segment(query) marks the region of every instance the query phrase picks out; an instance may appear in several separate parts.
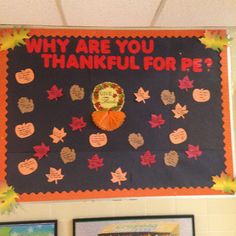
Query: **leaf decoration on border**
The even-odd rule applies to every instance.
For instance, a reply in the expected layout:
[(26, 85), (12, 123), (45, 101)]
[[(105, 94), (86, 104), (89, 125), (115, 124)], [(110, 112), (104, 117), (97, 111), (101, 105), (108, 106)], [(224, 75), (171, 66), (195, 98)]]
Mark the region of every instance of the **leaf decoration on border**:
[(15, 47), (19, 47), (26, 44), (25, 40), (30, 38), (31, 36), (28, 35), (30, 31), (29, 29), (23, 29), (25, 28), (17, 29), (16, 28), (9, 32), (9, 31), (4, 32), (0, 37), (0, 51), (2, 51), (10, 49), (14, 50)]

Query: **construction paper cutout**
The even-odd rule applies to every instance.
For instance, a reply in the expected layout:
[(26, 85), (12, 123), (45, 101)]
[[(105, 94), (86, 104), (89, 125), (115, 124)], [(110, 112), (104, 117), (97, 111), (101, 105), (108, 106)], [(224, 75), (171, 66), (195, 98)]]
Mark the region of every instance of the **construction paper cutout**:
[(141, 87), (139, 88), (137, 93), (134, 93), (135, 97), (136, 97), (135, 101), (140, 102), (141, 102), (145, 103), (145, 99), (146, 100), (150, 98), (149, 94), (149, 90), (146, 90), (146, 91)]
[(107, 110), (115, 111), (119, 111), (123, 108), (125, 98), (124, 91), (118, 84), (110, 82), (103, 82), (105, 83), (98, 84), (94, 89), (92, 93), (92, 101), (94, 108), (98, 111), (109, 111)]
[(112, 131), (120, 127), (123, 123), (126, 117), (125, 113), (121, 111), (94, 111), (92, 114), (92, 119), (96, 126), (101, 129), (107, 131)]
[(72, 131), (77, 131), (78, 129), (81, 133), (83, 131), (81, 130), (87, 126), (87, 123), (85, 122), (83, 117), (72, 117), (72, 121), (69, 125), (72, 129)]
[(29, 123), (24, 123), (17, 125), (16, 124), (15, 131), (16, 135), (20, 138), (26, 138), (34, 134), (35, 130), (33, 123), (27, 122)]
[(164, 154), (164, 161), (165, 165), (175, 167), (177, 166), (179, 160), (179, 156), (177, 152), (175, 151), (171, 151), (169, 152)]
[(165, 124), (165, 120), (163, 119), (162, 114), (157, 115), (153, 114), (151, 114), (151, 119), (152, 120), (148, 121), (151, 126), (151, 128), (157, 128), (155, 127), (161, 128), (161, 126)]
[(144, 140), (143, 136), (139, 133), (132, 133), (128, 136), (128, 140), (130, 144), (133, 148), (137, 149), (142, 146), (144, 145)]
[(59, 89), (56, 85), (54, 85), (49, 89), (51, 90), (47, 90), (48, 95), (48, 99), (51, 100), (56, 100), (57, 102), (58, 98), (59, 98), (63, 96), (62, 88)]
[(99, 147), (105, 146), (107, 143), (107, 135), (104, 133), (97, 133), (95, 134), (91, 134), (89, 137), (89, 141), (90, 145), (96, 148)]
[(164, 104), (165, 105), (169, 105), (174, 104), (176, 100), (175, 93), (168, 90), (163, 90), (161, 93), (161, 99)]
[(79, 85), (75, 84), (76, 85), (72, 85), (70, 89), (70, 96), (72, 100), (73, 101), (82, 100), (84, 98), (85, 94), (84, 88), (81, 88)]
[(179, 144), (185, 142), (187, 139), (187, 135), (186, 131), (182, 128), (177, 128), (179, 129), (175, 130), (171, 133), (170, 133), (169, 137), (170, 141), (174, 144)]
[(220, 176), (212, 176), (212, 181), (213, 179), (214, 184), (211, 188), (211, 189), (221, 191), (225, 193), (227, 193), (232, 194), (236, 192), (236, 179), (232, 178), (231, 176), (227, 175), (226, 175), (223, 171)]
[(193, 83), (194, 81), (189, 79), (189, 78), (190, 77), (186, 76), (181, 80), (177, 80), (179, 81), (179, 85), (178, 87), (182, 90), (189, 91), (187, 90), (193, 88)]
[(219, 32), (215, 31), (216, 32), (205, 31), (204, 36), (199, 39), (203, 45), (204, 44), (206, 47), (207, 48), (211, 48), (213, 50), (218, 52), (223, 50), (225, 46), (228, 46), (230, 41), (233, 39), (227, 37), (229, 36), (226, 35), (222, 36)]
[(156, 155), (151, 153), (149, 150), (147, 151), (142, 155), (140, 157), (140, 162), (143, 166), (147, 166), (150, 167), (154, 164), (156, 163)]
[(8, 186), (4, 181), (4, 183), (0, 183), (0, 213), (3, 214), (8, 214), (14, 210), (17, 206), (18, 205), (17, 201), (19, 198), (18, 194), (17, 194), (12, 186)]
[(45, 145), (43, 141), (40, 145), (37, 145), (33, 147), (33, 148), (35, 152), (35, 154), (33, 156), (38, 158), (39, 160), (43, 158), (45, 155), (47, 158), (48, 154), (49, 150), (50, 152), (50, 147)]
[(210, 100), (211, 95), (209, 90), (205, 89), (194, 89), (192, 94), (193, 98), (196, 102), (206, 102)]
[(23, 29), (12, 29), (14, 30), (10, 32), (6, 32), (1, 36), (0, 37), (0, 51), (9, 50), (7, 49), (12, 49), (12, 51), (15, 47), (19, 47), (26, 44), (25, 40), (30, 38), (29, 34), (30, 30), (25, 29), (21, 28)]
[(175, 109), (172, 109), (172, 111), (174, 114), (174, 118), (179, 119), (179, 118), (183, 118), (183, 119), (185, 118), (184, 114), (185, 116), (189, 111), (187, 110), (187, 106), (185, 105), (181, 106), (178, 102), (175, 107)]
[(54, 127), (51, 135), (48, 136), (51, 138), (52, 138), (52, 142), (55, 143), (64, 142), (63, 138), (66, 137), (67, 134), (64, 130), (64, 128), (59, 129), (55, 127)]
[(18, 168), (19, 172), (23, 175), (28, 175), (34, 172), (38, 169), (38, 165), (37, 161), (33, 158), (29, 158), (31, 159), (27, 159), (23, 161), (18, 164)]
[(118, 183), (118, 185), (121, 185), (122, 182), (127, 180), (126, 176), (127, 174), (127, 172), (123, 172), (121, 168), (120, 167), (116, 169), (115, 172), (110, 172), (112, 176), (111, 182), (112, 181), (114, 183)]
[(189, 159), (194, 158), (196, 160), (198, 159), (196, 158), (202, 155), (202, 151), (200, 150), (199, 145), (195, 146), (190, 144), (188, 144), (188, 150), (184, 152), (188, 155), (187, 156)]
[(58, 181), (63, 179), (64, 177), (61, 172), (62, 172), (62, 169), (58, 169), (58, 170), (54, 168), (50, 167), (50, 171), (49, 172), (51, 173), (47, 174), (46, 175), (47, 179), (48, 177), (48, 182), (55, 182), (55, 184), (58, 184)]
[(26, 84), (30, 83), (34, 80), (35, 76), (34, 75), (34, 71), (30, 68), (26, 68), (28, 69), (21, 70), (21, 71), (16, 73), (15, 76), (16, 81), (20, 84)]
[(34, 109), (34, 104), (33, 100), (26, 97), (22, 97), (18, 99), (18, 107), (21, 113), (24, 113), (22, 114), (32, 112)]
[(74, 162), (76, 158), (76, 154), (75, 149), (73, 149), (68, 147), (64, 147), (61, 149), (60, 156), (61, 158), (64, 163), (65, 164), (69, 163)]
[(94, 155), (89, 159), (88, 160), (88, 164), (89, 162), (88, 167), (90, 169), (95, 169), (96, 171), (103, 166), (104, 166), (103, 159), (104, 158), (100, 158), (99, 155), (96, 154)]

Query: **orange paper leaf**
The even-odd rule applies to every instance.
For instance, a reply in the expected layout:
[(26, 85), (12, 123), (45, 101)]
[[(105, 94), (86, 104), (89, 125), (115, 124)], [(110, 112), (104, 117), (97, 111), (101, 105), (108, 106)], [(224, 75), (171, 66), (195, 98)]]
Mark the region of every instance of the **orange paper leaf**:
[(48, 182), (54, 182), (55, 180), (55, 184), (58, 184), (58, 180), (62, 180), (64, 177), (61, 172), (63, 170), (59, 169), (58, 170), (56, 169), (51, 167), (50, 169), (50, 173), (48, 174), (46, 174), (47, 179), (48, 177)]
[(51, 138), (52, 138), (52, 142), (55, 143), (57, 143), (61, 141), (62, 142), (64, 142), (63, 138), (68, 134), (64, 131), (64, 128), (59, 129), (55, 127), (54, 127), (51, 135), (48, 136)]
[(114, 171), (116, 172), (110, 172), (112, 176), (111, 182), (112, 181), (114, 183), (118, 183), (120, 185), (122, 184), (120, 183), (127, 180), (126, 176), (127, 174), (127, 172), (123, 172), (121, 168), (119, 166), (119, 168)]
[(173, 108), (172, 111), (174, 114), (174, 118), (179, 119), (179, 118), (183, 118), (184, 120), (185, 116), (183, 116), (189, 112), (187, 109), (186, 105), (182, 106), (178, 103), (177, 103), (174, 110)]
[(141, 86), (140, 88), (139, 88), (137, 93), (134, 93), (134, 94), (136, 98), (135, 100), (138, 102), (141, 102), (145, 103), (145, 99), (146, 100), (150, 98), (148, 89), (146, 92)]

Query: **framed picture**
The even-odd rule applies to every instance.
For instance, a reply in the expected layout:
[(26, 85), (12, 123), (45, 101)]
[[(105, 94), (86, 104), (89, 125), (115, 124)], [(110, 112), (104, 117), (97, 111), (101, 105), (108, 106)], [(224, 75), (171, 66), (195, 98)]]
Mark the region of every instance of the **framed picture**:
[(171, 215), (169, 216), (166, 215), (162, 216), (149, 216), (127, 217), (103, 218), (95, 218), (73, 219), (73, 236), (147, 236), (145, 235), (152, 236), (195, 236), (194, 215)]
[(57, 236), (57, 221), (55, 220), (49, 220), (47, 221), (31, 221), (11, 222), (0, 222), (0, 235), (9, 236)]

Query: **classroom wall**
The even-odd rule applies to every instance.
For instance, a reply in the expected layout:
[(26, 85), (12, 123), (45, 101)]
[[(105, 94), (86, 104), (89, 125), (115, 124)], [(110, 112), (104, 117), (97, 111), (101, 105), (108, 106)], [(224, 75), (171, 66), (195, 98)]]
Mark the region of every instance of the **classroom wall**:
[[(53, 219), (57, 219), (58, 221), (59, 236), (68, 236), (72, 235), (72, 218), (97, 217), (130, 216), (147, 215), (158, 215), (181, 214), (195, 214), (196, 232), (196, 236), (236, 236), (236, 196), (230, 196), (208, 197), (202, 196), (200, 197), (160, 197), (133, 199), (121, 200), (96, 200), (68, 201), (46, 202), (20, 203), (19, 208), (9, 215), (0, 215), (0, 222), (5, 221), (39, 220)], [(232, 78), (234, 83), (236, 83), (236, 41), (232, 41), (231, 46)], [(231, 28), (230, 33), (231, 37), (236, 39), (236, 28)], [(236, 87), (233, 90), (233, 97), (235, 100), (236, 91)], [(236, 114), (236, 101), (233, 106), (235, 114)], [(234, 118), (234, 123), (236, 123), (236, 116)]]

